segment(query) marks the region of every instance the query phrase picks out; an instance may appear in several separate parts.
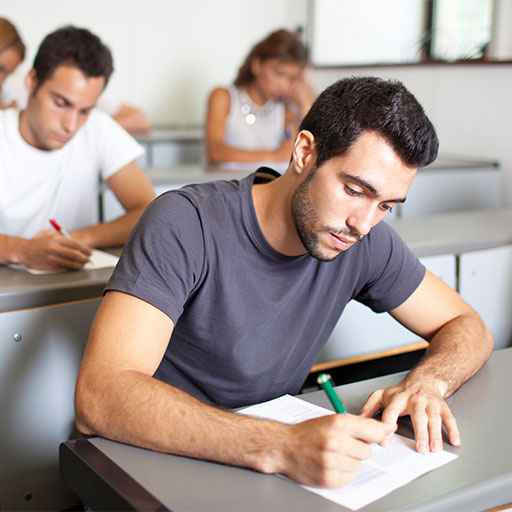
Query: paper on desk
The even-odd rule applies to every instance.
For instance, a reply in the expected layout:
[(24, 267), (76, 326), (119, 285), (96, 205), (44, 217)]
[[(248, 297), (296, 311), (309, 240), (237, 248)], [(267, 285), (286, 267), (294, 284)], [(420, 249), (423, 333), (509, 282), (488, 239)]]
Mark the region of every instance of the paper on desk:
[(95, 249), (93, 250), (90, 260), (84, 267), (84, 269), (89, 270), (105, 268), (115, 267), (119, 259), (119, 257), (103, 251)]
[[(92, 270), (104, 268), (115, 267), (119, 259), (119, 257), (113, 255), (103, 251), (95, 249), (93, 249), (92, 254), (88, 263), (84, 265), (83, 269), (88, 270)], [(37, 275), (42, 274), (51, 274), (65, 272), (67, 271), (65, 269), (51, 270), (42, 270), (32, 269), (22, 265), (9, 265), (12, 267), (28, 271), (29, 273)]]
[[(415, 479), (425, 473), (441, 466), (455, 459), (457, 455), (444, 451), (435, 453), (419, 454), (414, 447), (414, 441), (399, 435), (395, 434), (392, 442), (389, 447), (384, 448), (376, 444), (372, 445), (373, 453), (369, 460), (363, 462), (353, 481), (348, 485), (334, 489), (322, 489), (306, 486), (302, 487), (350, 509), (356, 510), (380, 498)], [(276, 399), (249, 407), (239, 411), (244, 414), (289, 423), (294, 423), (329, 414), (334, 414), (330, 410), (314, 405), (290, 395), (285, 395)]]

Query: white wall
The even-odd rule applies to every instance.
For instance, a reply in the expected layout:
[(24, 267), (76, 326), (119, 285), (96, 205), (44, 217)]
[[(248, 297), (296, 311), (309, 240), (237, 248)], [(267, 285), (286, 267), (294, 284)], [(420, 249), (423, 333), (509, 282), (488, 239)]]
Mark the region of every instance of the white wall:
[[(117, 69), (109, 88), (121, 99), (141, 106), (159, 123), (201, 124), (204, 118), (207, 94), (212, 87), (232, 82), (238, 67), (251, 45), (273, 29), (283, 26), (293, 29), (307, 22), (307, 0), (90, 0), (86, 3), (75, 0), (1, 0), (0, 13), (13, 21), (20, 29), (29, 49), (24, 71), (30, 66), (37, 46), (44, 35), (66, 22), (88, 27), (100, 35), (112, 48)], [(338, 70), (312, 70), (312, 80), (319, 91), (340, 77), (355, 74), (371, 74), (400, 79), (421, 101), (437, 128), (443, 153), (497, 159), (502, 163), (504, 178), (504, 196), (506, 204), (512, 204), (512, 132), (509, 121), (512, 117), (512, 102), (509, 91), (512, 86), (512, 64), (491, 65), (418, 66), (382, 68), (358, 68)], [(500, 25), (509, 27), (512, 23), (512, 0), (500, 0)], [(508, 37), (511, 31), (501, 31), (502, 39)]]
[(158, 123), (200, 124), (203, 120), (207, 95), (214, 86), (232, 83), (238, 68), (251, 46), (272, 30), (283, 27), (294, 29), (305, 24), (307, 0), (88, 0), (84, 2), (76, 0), (0, 0), (0, 15), (8, 18), (17, 26), (28, 48), (28, 56), (20, 72), (26, 72), (30, 67), (39, 44), (46, 34), (65, 24), (72, 24), (88, 28), (100, 36), (113, 52), (116, 70), (109, 87), (110, 91), (123, 100), (141, 106)]

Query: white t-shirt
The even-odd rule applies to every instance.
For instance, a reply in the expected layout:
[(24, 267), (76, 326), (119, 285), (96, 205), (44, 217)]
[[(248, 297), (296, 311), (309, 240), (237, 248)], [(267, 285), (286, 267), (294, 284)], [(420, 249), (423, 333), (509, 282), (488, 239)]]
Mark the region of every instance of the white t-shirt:
[(140, 144), (105, 113), (94, 108), (87, 120), (70, 141), (58, 150), (46, 151), (37, 149), (25, 142), (19, 133), (19, 111), (15, 109), (0, 110), (0, 234), (30, 238), (43, 229), (52, 229), (48, 219), (53, 218), (68, 231), (99, 223), (99, 198), (100, 182), (105, 181), (122, 168), (142, 155), (144, 151)]

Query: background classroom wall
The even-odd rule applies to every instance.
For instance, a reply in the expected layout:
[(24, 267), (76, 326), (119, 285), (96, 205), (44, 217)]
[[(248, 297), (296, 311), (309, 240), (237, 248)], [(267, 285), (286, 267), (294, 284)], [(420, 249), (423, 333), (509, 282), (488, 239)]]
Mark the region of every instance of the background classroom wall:
[[(45, 34), (66, 23), (88, 27), (100, 35), (111, 48), (115, 57), (116, 71), (109, 85), (110, 92), (121, 100), (141, 106), (158, 124), (199, 125), (203, 124), (208, 93), (214, 86), (231, 83), (239, 65), (253, 43), (272, 30), (282, 26), (292, 29), (306, 27), (311, 1), (305, 0), (91, 0), (85, 4), (77, 1), (61, 0), (2, 0), (1, 15), (8, 17), (18, 26), (28, 47), (28, 56), (19, 74), (28, 70), (39, 42)], [(510, 147), (512, 108), (509, 92), (512, 82), (512, 64), (436, 65), (326, 69), (312, 69), (311, 79), (318, 92), (340, 77), (356, 74), (375, 75), (402, 80), (424, 105), (440, 134), (442, 154), (468, 157), (483, 157), (497, 160), (502, 164), (504, 205), (512, 205), (512, 152)], [(501, 0), (500, 24), (507, 27), (512, 26), (512, 0)], [(505, 45), (511, 45), (510, 31), (502, 31)], [(353, 3), (354, 7), (364, 8), (364, 2)], [(383, 44), (379, 38), (374, 44)]]
[(266, 33), (283, 26), (293, 30), (305, 24), (307, 1), (300, 0), (89, 0), (85, 3), (74, 0), (1, 0), (0, 15), (9, 18), (18, 28), (28, 48), (28, 54), (20, 74), (29, 70), (38, 46), (44, 36), (62, 25), (69, 24), (86, 27), (98, 34), (110, 48), (114, 56), (115, 72), (108, 86), (109, 92), (124, 101), (140, 106), (158, 123), (199, 124), (203, 122), (208, 92), (213, 88), (233, 81), (237, 70), (250, 47)]

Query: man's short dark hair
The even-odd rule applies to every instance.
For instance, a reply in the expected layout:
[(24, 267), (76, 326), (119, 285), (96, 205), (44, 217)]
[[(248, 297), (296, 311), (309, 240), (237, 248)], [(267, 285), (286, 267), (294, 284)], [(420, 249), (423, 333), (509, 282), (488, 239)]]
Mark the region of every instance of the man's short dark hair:
[(363, 132), (375, 132), (385, 138), (403, 162), (410, 167), (424, 167), (434, 161), (438, 152), (439, 142), (434, 128), (418, 101), (400, 82), (372, 77), (353, 77), (338, 81), (324, 90), (314, 103), (300, 125), (299, 130), (308, 130), (314, 135), (317, 154), (317, 167), (331, 158), (345, 154)]
[(51, 77), (57, 68), (62, 65), (68, 65), (78, 67), (86, 77), (105, 77), (105, 87), (113, 71), (113, 59), (110, 51), (97, 36), (86, 29), (72, 26), (67, 26), (59, 29), (46, 36), (39, 47), (37, 54), (34, 60), (33, 69), (35, 70), (38, 88), (45, 81)]

